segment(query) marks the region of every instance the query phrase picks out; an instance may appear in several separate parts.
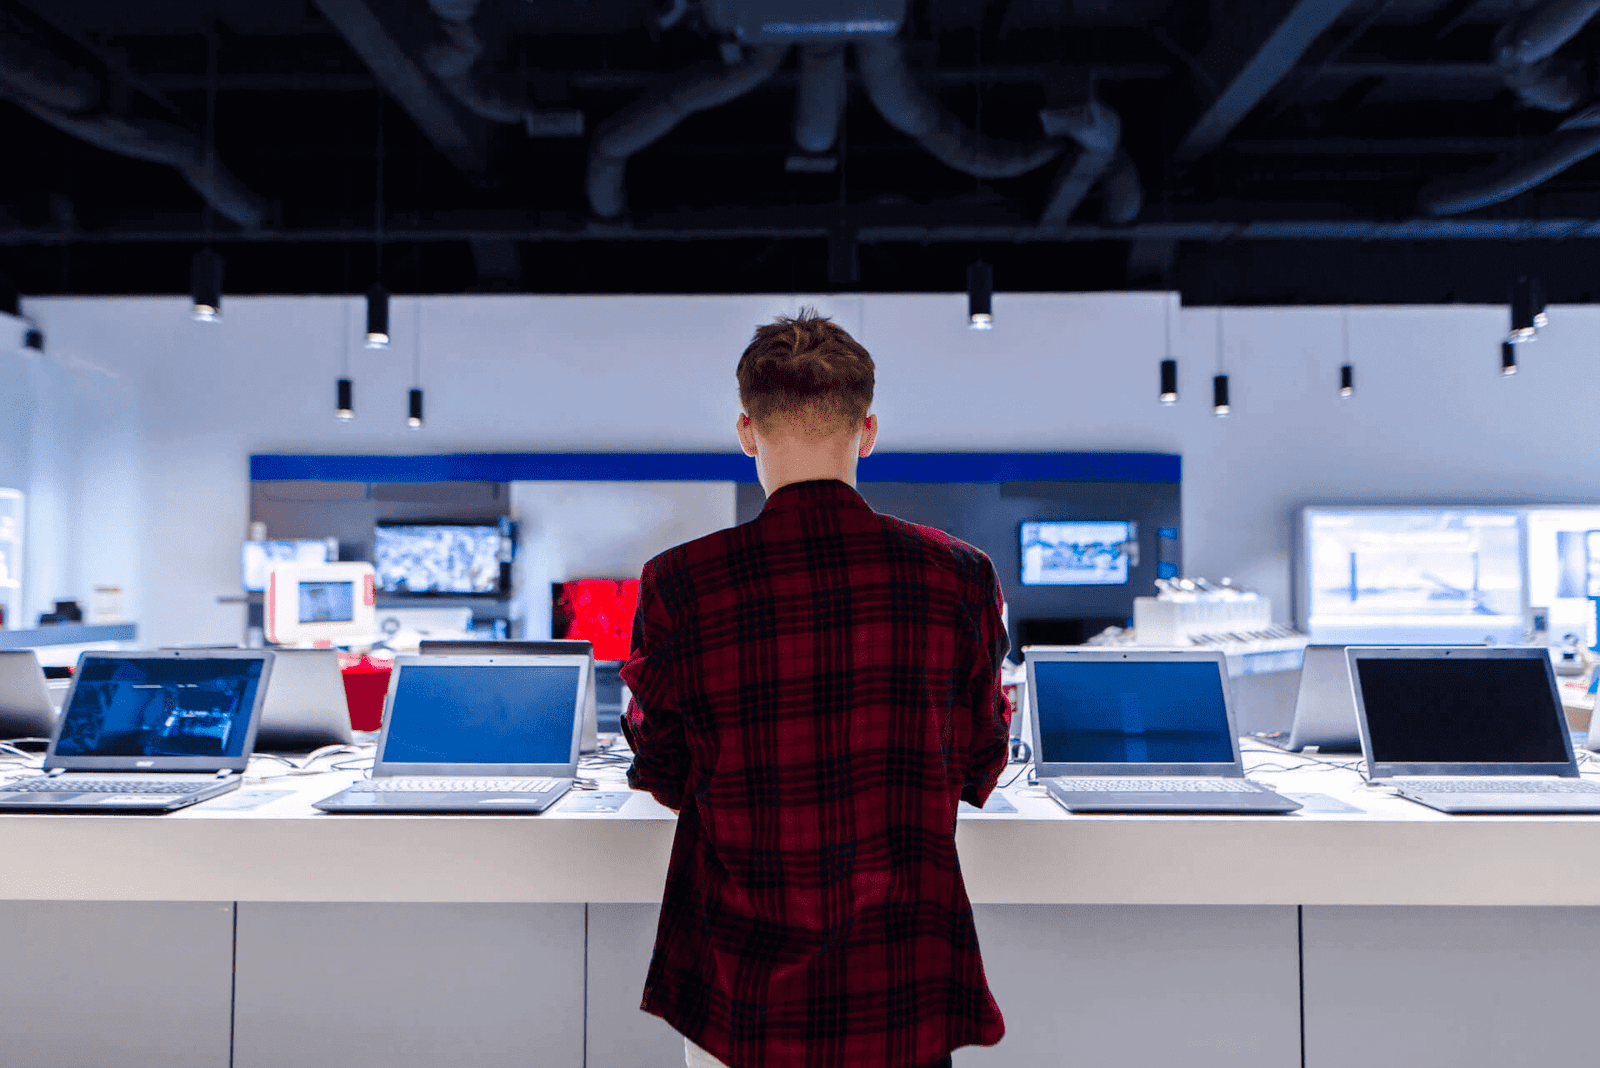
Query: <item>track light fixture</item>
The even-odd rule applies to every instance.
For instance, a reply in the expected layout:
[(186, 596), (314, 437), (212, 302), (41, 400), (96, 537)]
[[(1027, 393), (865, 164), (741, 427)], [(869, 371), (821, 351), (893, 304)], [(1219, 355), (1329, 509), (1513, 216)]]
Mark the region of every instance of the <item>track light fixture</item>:
[(423, 391), (419, 388), (412, 388), (409, 393), (408, 426), (412, 429), (421, 429), (423, 425)]
[(217, 322), (221, 316), (223, 281), (223, 260), (220, 254), (208, 247), (195, 253), (192, 259), (191, 276), (192, 318), (198, 322)]
[(1214, 401), (1213, 414), (1218, 418), (1227, 417), (1231, 412), (1231, 407), (1229, 401), (1229, 392), (1228, 377), (1225, 373), (1214, 377)]
[(993, 276), (992, 266), (981, 260), (969, 265), (968, 273), (969, 328), (975, 330), (992, 330), (993, 320), (992, 310)]
[(1502, 362), (1500, 372), (1503, 377), (1517, 374), (1518, 369), (1515, 344), (1510, 340), (1502, 342), (1501, 349)]
[(1177, 363), (1175, 359), (1168, 358), (1161, 362), (1160, 371), (1160, 402), (1164, 405), (1174, 405), (1178, 400), (1177, 377)]
[(1341, 398), (1348, 398), (1353, 396), (1353, 366), (1345, 363), (1340, 369), (1340, 385), (1339, 394)]
[(1513, 284), (1510, 303), (1511, 328), (1507, 340), (1512, 343), (1521, 343), (1536, 340), (1538, 329), (1548, 323), (1541, 283), (1535, 278), (1520, 275)]
[(352, 420), (354, 416), (353, 405), (353, 390), (352, 381), (348, 378), (340, 378), (337, 382), (336, 411), (336, 418), (342, 421)]
[(374, 282), (366, 292), (366, 327), (365, 344), (368, 349), (375, 349), (387, 347), (390, 341), (389, 323), (390, 295), (387, 289), (379, 282)]

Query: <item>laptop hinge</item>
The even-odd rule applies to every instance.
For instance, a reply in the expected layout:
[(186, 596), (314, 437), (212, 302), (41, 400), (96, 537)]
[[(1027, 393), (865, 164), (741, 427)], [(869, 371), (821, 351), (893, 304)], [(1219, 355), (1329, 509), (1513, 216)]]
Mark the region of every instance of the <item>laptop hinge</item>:
[(216, 772), (215, 778), (220, 779), (226, 779), (235, 773), (229, 769), (224, 769)]
[(53, 768), (46, 771), (46, 777), (52, 777), (59, 776), (65, 773), (66, 769), (65, 768), (57, 767), (58, 768)]

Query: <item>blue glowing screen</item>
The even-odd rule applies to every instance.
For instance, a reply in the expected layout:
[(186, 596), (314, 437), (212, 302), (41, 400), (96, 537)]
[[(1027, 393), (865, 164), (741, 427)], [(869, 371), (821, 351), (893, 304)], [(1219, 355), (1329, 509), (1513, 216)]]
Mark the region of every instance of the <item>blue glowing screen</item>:
[(257, 659), (164, 658), (130, 659), (87, 656), (79, 671), (55, 750), (56, 756), (150, 756), (241, 757), (264, 661)]
[(568, 764), (574, 760), (573, 741), (580, 667), (549, 665), (406, 665), (400, 667), (389, 715), (383, 762), (449, 764)]
[(1040, 759), (1047, 763), (1231, 763), (1234, 759), (1221, 676), (1214, 662), (1038, 661), (1034, 666), (1035, 704), (1041, 739)]

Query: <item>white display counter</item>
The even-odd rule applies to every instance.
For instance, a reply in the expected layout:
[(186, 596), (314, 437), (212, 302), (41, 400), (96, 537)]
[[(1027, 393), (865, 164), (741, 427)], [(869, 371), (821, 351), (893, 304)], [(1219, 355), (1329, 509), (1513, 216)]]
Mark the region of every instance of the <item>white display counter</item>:
[[(209, 1066), (496, 1064), (638, 1068), (682, 1064), (681, 1044), (664, 1024), (637, 1011), (674, 824), (673, 814), (637, 793), (616, 813), (568, 812), (569, 800), (540, 817), (325, 816), (309, 807), (358, 773), (280, 776), (281, 766), (258, 760), (242, 792), (167, 817), (0, 815), (0, 912), (14, 965), (0, 981), (0, 1047), (19, 1063)], [(1360, 810), (1271, 817), (1070, 816), (1024, 781), (1000, 791), (1016, 813), (964, 815), (956, 833), (991, 984), (1009, 1024), (1000, 1047), (958, 1052), (960, 1065), (1224, 1065), (1335, 1068), (1360, 1051), (1365, 1064), (1466, 1068), (1589, 1058), (1581, 1030), (1548, 1023), (1582, 1018), (1592, 1000), (1590, 956), (1600, 934), (1600, 817), (1447, 817), (1365, 786), (1353, 770), (1265, 751), (1248, 754), (1253, 776), (1285, 792), (1317, 794)], [(619, 769), (591, 771), (605, 793), (624, 790)]]

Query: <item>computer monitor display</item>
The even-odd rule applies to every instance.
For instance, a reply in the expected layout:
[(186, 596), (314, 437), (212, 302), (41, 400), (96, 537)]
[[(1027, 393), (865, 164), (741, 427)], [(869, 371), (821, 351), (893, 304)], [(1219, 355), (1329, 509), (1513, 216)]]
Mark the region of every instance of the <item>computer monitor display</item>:
[(1600, 507), (1564, 507), (1556, 508), (1532, 508), (1527, 511), (1528, 602), (1547, 609), (1550, 637), (1559, 640), (1570, 634), (1578, 636), (1586, 646), (1594, 644), (1595, 609), (1589, 598), (1600, 596)]
[(1116, 521), (1093, 522), (1031, 521), (1020, 524), (1020, 537), (1023, 585), (1119, 585), (1128, 583), (1132, 533), (1131, 523)]
[(1234, 752), (1219, 669), (1215, 662), (1130, 662), (1042, 659), (1033, 664), (1034, 708), (1039, 720), (1040, 762), (1055, 764), (1147, 764), (1232, 763)]
[(262, 659), (160, 658), (104, 658), (84, 656), (53, 752), (59, 757), (160, 756), (241, 757), (263, 667)]
[(424, 594), (489, 595), (502, 593), (502, 562), (509, 559), (509, 527), (498, 522), (485, 524), (427, 524), (383, 523), (375, 531), (374, 564), (379, 591), (401, 594)]
[(567, 764), (573, 759), (574, 721), (581, 668), (574, 666), (499, 664), (488, 666), (407, 664), (400, 668), (388, 713), (383, 762), (431, 764)]
[(1555, 706), (1548, 659), (1420, 659), (1412, 657), (1388, 659), (1367, 655), (1355, 661), (1374, 764), (1566, 763), (1568, 759), (1564, 737), (1564, 719)]
[(552, 584), (552, 634), (556, 639), (585, 640), (591, 642), (596, 660), (603, 661), (623, 661), (629, 656), (633, 624), (639, 593), (639, 580), (578, 579)]
[(298, 539), (294, 540), (248, 541), (243, 543), (241, 553), (241, 581), (243, 589), (248, 592), (264, 592), (271, 567), (281, 563), (319, 564), (328, 562), (330, 545), (326, 539)]
[(1520, 516), (1512, 509), (1381, 508), (1307, 508), (1302, 515), (1302, 547), (1306, 611), (1302, 622), (1313, 642), (1327, 644), (1435, 643), (1439, 644), (1514, 643), (1523, 639), (1524, 599)]

